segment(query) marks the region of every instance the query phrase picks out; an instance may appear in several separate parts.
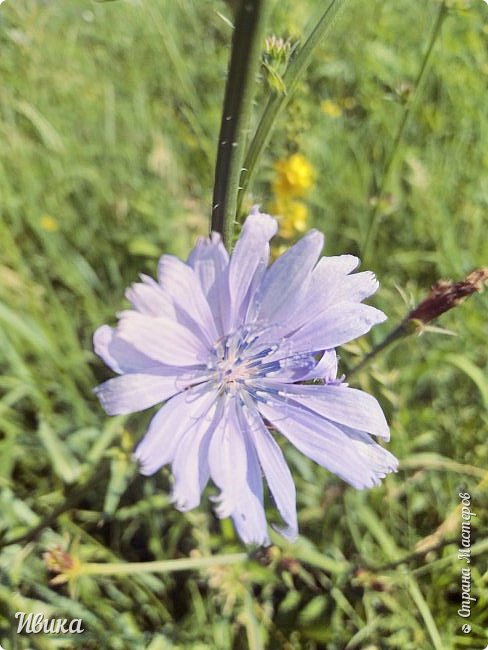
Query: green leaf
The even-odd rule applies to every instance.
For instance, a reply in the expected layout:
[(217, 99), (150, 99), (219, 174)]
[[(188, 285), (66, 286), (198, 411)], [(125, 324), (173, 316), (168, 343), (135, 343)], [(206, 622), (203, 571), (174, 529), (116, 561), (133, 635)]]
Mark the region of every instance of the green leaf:
[(327, 604), (327, 600), (324, 595), (320, 595), (313, 598), (300, 612), (299, 616), (299, 620), (301, 624), (306, 625), (318, 619), (324, 612), (326, 608)]
[(55, 473), (66, 483), (73, 483), (80, 476), (81, 470), (80, 465), (71, 453), (66, 445), (61, 441), (57, 435), (45, 420), (41, 420), (38, 432), (39, 437), (48, 454)]
[(306, 563), (313, 567), (321, 569), (334, 575), (339, 575), (345, 572), (348, 568), (348, 563), (342, 560), (338, 560), (326, 555), (321, 551), (317, 549), (311, 541), (304, 537), (300, 537), (298, 541), (290, 547), (290, 554), (298, 561)]
[(104, 501), (104, 515), (113, 516), (122, 496), (127, 489), (128, 485), (135, 473), (136, 469), (135, 464), (131, 461), (129, 457), (125, 455), (112, 459), (110, 467), (111, 471), (111, 475)]
[(484, 372), (470, 360), (461, 355), (451, 354), (446, 357), (446, 361), (447, 361), (465, 373), (473, 382), (479, 390), (485, 408), (488, 409), (488, 379)]
[(423, 595), (417, 582), (412, 576), (407, 576), (408, 586), (408, 590), (419, 612), (423, 619), (432, 641), (435, 650), (442, 650), (445, 646), (443, 643), (430, 608)]

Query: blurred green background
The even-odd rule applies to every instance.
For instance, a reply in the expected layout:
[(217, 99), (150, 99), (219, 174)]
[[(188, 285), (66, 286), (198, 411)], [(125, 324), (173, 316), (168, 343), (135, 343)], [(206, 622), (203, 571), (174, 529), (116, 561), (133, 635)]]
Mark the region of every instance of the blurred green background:
[[(79, 561), (142, 561), (243, 551), (228, 521), (218, 522), (206, 495), (199, 509), (182, 515), (169, 504), (170, 474), (166, 469), (148, 480), (138, 477), (129, 457), (152, 413), (108, 419), (90, 391), (111, 374), (92, 353), (91, 333), (126, 306), (122, 292), (142, 272), (155, 275), (157, 256), (166, 251), (186, 258), (196, 236), (207, 232), (215, 152), (231, 34), (229, 6), (216, 0), (122, 0), (118, 2), (7, 0), (0, 8), (0, 541), (0, 641), (4, 648), (212, 649), (271, 648), (345, 650), (484, 648), (488, 642), (486, 531), (488, 401), (486, 295), (477, 295), (436, 323), (456, 335), (426, 332), (381, 355), (352, 382), (378, 396), (392, 427), (391, 451), (401, 459), (401, 470), (372, 491), (357, 492), (285, 445), (297, 487), (301, 536), (296, 546), (275, 537), (276, 546), (243, 564), (179, 573), (89, 576), (53, 586), (43, 552), (64, 551)], [(393, 327), (439, 278), (459, 279), (488, 260), (488, 122), (486, 112), (488, 69), (488, 8), (480, 0), (452, 2), (419, 89), (415, 84), (440, 7), (436, 0), (349, 0), (280, 120), (246, 203), (270, 203), (274, 163), (297, 150), (316, 168), (317, 180), (307, 199), (310, 223), (326, 234), (326, 254), (361, 254), (373, 211), (379, 226), (364, 261), (382, 283), (373, 303), (387, 313), (390, 321), (341, 352), (344, 372)], [(470, 492), (474, 513), (471, 574), (474, 596), (469, 635), (461, 632), (461, 581), (459, 492)], [(16, 611), (41, 612), (52, 618), (82, 618), (86, 632), (68, 639), (16, 634)], [(275, 4), (268, 34), (299, 39), (319, 0), (281, 0)], [(381, 180), (407, 105), (411, 111), (386, 186)], [(256, 119), (270, 90), (263, 77), (256, 104)], [(41, 522), (37, 536), (28, 533)]]

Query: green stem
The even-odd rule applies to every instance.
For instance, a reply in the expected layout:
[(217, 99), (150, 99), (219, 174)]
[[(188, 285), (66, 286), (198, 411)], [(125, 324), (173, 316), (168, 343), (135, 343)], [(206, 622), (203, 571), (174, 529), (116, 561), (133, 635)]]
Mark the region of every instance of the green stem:
[(173, 560), (154, 561), (148, 562), (116, 563), (83, 563), (79, 569), (78, 575), (121, 575), (147, 573), (159, 573), (202, 569), (217, 565), (232, 564), (245, 562), (248, 558), (247, 554), (243, 553), (235, 553), (237, 554), (217, 555), (208, 557), (184, 558)]
[(369, 353), (355, 366), (347, 373), (347, 379), (349, 380), (351, 376), (357, 373), (381, 352), (395, 342), (403, 338), (416, 331), (416, 326), (408, 319), (406, 319), (386, 336), (380, 343), (373, 347)]
[(237, 215), (241, 211), (243, 199), (255, 172), (258, 159), (269, 141), (273, 129), (278, 116), (286, 106), (301, 76), (306, 70), (311, 61), (312, 55), (315, 49), (332, 25), (337, 13), (346, 0), (331, 0), (325, 11), (321, 11), (320, 15), (312, 21), (309, 35), (297, 54), (291, 61), (283, 77), (283, 82), (286, 89), (284, 93), (274, 92), (268, 100), (259, 122), (256, 132), (250, 145), (245, 159), (240, 180), (240, 186), (237, 204)]
[(221, 233), (225, 247), (230, 248), (237, 211), (237, 199), (239, 188), (239, 181), (242, 170), (256, 80), (260, 65), (262, 44), (264, 39), (264, 31), (269, 5), (269, 0), (241, 0), (236, 20), (232, 43), (232, 51), (226, 87), (217, 154), (212, 210), (211, 230)]
[(413, 86), (413, 90), (406, 103), (393, 143), (392, 147), (385, 164), (381, 182), (378, 189), (374, 192), (376, 200), (370, 216), (368, 228), (361, 256), (365, 263), (367, 260), (367, 255), (371, 244), (375, 239), (377, 234), (379, 223), (379, 210), (384, 192), (390, 177), (393, 166), (398, 154), (408, 121), (419, 89), (423, 81), (435, 44), (440, 33), (443, 22), (448, 12), (445, 1), (440, 6), (437, 16), (429, 41), (427, 49), (425, 53), (418, 73)]

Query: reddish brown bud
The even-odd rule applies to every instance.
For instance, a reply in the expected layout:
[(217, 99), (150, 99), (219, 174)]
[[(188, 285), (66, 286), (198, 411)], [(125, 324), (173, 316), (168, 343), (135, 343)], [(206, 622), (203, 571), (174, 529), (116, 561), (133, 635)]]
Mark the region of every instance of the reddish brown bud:
[(456, 306), (473, 293), (483, 291), (484, 284), (488, 282), (488, 267), (484, 267), (473, 271), (467, 276), (465, 280), (455, 282), (444, 280), (438, 281), (432, 288), (428, 296), (413, 310), (409, 314), (406, 320), (415, 320), (420, 321), (425, 324), (433, 320), (445, 312)]

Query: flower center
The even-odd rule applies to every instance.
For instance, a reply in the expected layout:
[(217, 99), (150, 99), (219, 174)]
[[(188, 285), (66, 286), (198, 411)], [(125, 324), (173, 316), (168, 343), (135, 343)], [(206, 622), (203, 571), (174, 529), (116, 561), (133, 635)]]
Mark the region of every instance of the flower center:
[(218, 384), (221, 391), (234, 393), (245, 387), (248, 382), (264, 376), (270, 372), (279, 368), (279, 362), (266, 359), (276, 351), (278, 346), (264, 343), (259, 346), (259, 337), (265, 330), (254, 327), (243, 327), (228, 335), (221, 338), (214, 346), (214, 357), (209, 367), (215, 371), (214, 381)]

